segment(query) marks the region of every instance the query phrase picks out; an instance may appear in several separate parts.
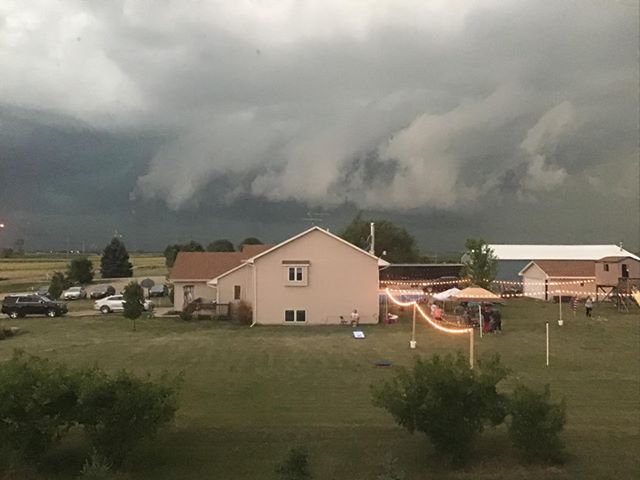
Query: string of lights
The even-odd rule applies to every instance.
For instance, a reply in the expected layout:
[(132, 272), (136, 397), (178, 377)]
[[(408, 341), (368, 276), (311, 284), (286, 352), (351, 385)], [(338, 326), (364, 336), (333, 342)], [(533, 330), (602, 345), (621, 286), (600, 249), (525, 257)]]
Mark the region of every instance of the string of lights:
[[(553, 290), (546, 290), (511, 293), (503, 293), (499, 295), (503, 298), (514, 298), (547, 294), (553, 296), (576, 296), (593, 295), (589, 292), (560, 289), (555, 289)], [(422, 295), (426, 296), (425, 292), (421, 290), (408, 290), (390, 289), (387, 287), (384, 291), (394, 291), (401, 295)], [(618, 292), (616, 295), (627, 297), (631, 297), (635, 294), (631, 293)], [(481, 299), (487, 297), (479, 295), (465, 295), (465, 298), (476, 298)], [(402, 305), (405, 306), (409, 305), (413, 302), (408, 302), (408, 305)]]
[(427, 315), (422, 309), (418, 303), (414, 301), (406, 302), (401, 301), (395, 298), (387, 288), (385, 291), (389, 299), (396, 305), (406, 307), (413, 306), (430, 325), (437, 329), (446, 333), (457, 334), (467, 334), (473, 330), (470, 328), (453, 328), (445, 327), (436, 322)]
[[(386, 285), (397, 285), (420, 286), (432, 286), (455, 285), (466, 283), (471, 283), (471, 279), (455, 279), (457, 280), (435, 281), (417, 281), (395, 280), (381, 280), (380, 283)], [(583, 280), (560, 281), (542, 282), (527, 282), (525, 283), (530, 286), (538, 286), (577, 285), (582, 285), (588, 283), (594, 283), (596, 279), (585, 279)], [(522, 286), (525, 282), (519, 281), (494, 280), (490, 282), (500, 285), (517, 286)]]

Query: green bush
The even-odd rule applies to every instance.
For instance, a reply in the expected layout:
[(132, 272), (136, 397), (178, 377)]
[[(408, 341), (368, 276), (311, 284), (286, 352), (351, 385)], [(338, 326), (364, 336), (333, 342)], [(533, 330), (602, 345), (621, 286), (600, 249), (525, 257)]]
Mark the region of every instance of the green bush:
[(559, 435), (563, 429), (566, 419), (565, 405), (564, 401), (556, 404), (551, 403), (549, 385), (541, 392), (537, 392), (524, 386), (519, 386), (514, 390), (509, 402), (511, 418), (509, 425), (509, 433), (513, 443), (525, 462), (539, 462), (560, 463), (564, 462), (565, 452), (564, 445)]
[(241, 325), (251, 325), (253, 319), (252, 308), (251, 304), (242, 300), (237, 302), (231, 306), (231, 317), (233, 320)]
[(178, 407), (177, 401), (178, 379), (170, 379), (165, 374), (156, 383), (149, 378), (141, 379), (122, 371), (111, 377), (98, 369), (84, 374), (79, 402), (80, 406), (79, 421), (84, 427), (88, 440), (96, 452), (117, 466), (121, 465), (129, 452), (144, 439), (153, 437), (161, 426), (172, 420)]
[(382, 472), (377, 476), (377, 480), (405, 480), (405, 475), (403, 471), (397, 466), (397, 458), (390, 455), (386, 455), (384, 461), (382, 465)]
[(312, 478), (310, 471), (307, 451), (302, 447), (292, 447), (289, 451), (283, 462), (276, 466), (275, 472), (280, 480), (307, 480)]
[(213, 320), (217, 322), (222, 322), (229, 321), (229, 316), (227, 315), (220, 314), (218, 315), (213, 316)]
[(403, 369), (393, 380), (372, 388), (373, 404), (389, 411), (397, 423), (412, 433), (416, 431), (425, 433), (440, 456), (449, 460), (456, 466), (462, 465), (468, 460), (474, 440), (488, 422), (494, 425), (502, 423), (506, 412), (506, 399), (496, 391), (496, 385), (507, 376), (507, 370), (500, 363), (499, 357), (495, 356), (479, 363), (478, 369), (471, 369), (466, 358), (459, 354), (455, 357), (449, 356), (442, 358), (436, 355), (428, 360), (418, 359), (411, 370)]
[(193, 320), (193, 316), (191, 313), (184, 311), (180, 311), (179, 316), (181, 320), (186, 321), (191, 321)]
[[(180, 377), (171, 379), (165, 374), (157, 382), (147, 378), (140, 379), (124, 371), (111, 376), (96, 368), (84, 371), (69, 371), (65, 366), (17, 351), (11, 359), (0, 364), (0, 452), (9, 452), (24, 461), (34, 462), (41, 459), (57, 440), (74, 425), (83, 425), (87, 438), (97, 455), (114, 465), (119, 466), (125, 458), (143, 439), (152, 437), (161, 426), (172, 420), (177, 409), (177, 394)], [(87, 467), (87, 471), (98, 472), (96, 456)]]
[(110, 480), (113, 476), (111, 470), (111, 464), (103, 457), (95, 452), (85, 461), (78, 477), (78, 480)]
[(15, 452), (21, 458), (28, 461), (37, 461), (74, 423), (78, 399), (77, 394), (79, 387), (79, 376), (67, 371), (65, 367), (21, 352), (16, 352), (10, 360), (0, 364), (0, 445)]
[(49, 295), (54, 299), (58, 299), (64, 290), (70, 287), (71, 283), (69, 279), (61, 272), (53, 272), (48, 290)]
[(90, 283), (93, 279), (94, 274), (92, 261), (85, 257), (76, 258), (71, 261), (68, 267), (67, 276), (70, 282), (84, 284)]

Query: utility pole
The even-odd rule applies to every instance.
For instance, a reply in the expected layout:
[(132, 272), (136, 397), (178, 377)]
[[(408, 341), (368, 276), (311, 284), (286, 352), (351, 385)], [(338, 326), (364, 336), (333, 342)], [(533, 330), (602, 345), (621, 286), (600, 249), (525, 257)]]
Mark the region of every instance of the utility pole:
[(371, 221), (370, 226), (370, 239), (371, 237), (370, 248), (369, 252), (371, 255), (375, 255), (375, 223)]

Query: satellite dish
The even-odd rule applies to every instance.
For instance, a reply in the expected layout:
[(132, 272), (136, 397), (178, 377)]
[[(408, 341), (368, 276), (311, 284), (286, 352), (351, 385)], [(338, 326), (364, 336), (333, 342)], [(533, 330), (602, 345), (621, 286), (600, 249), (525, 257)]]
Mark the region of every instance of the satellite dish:
[(140, 285), (144, 288), (149, 289), (155, 285), (155, 283), (152, 279), (148, 278), (146, 278), (140, 282)]

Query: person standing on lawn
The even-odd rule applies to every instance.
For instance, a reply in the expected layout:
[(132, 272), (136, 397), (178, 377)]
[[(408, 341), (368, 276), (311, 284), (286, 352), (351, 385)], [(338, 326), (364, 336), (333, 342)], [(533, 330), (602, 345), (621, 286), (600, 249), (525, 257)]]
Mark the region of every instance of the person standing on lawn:
[(351, 315), (351, 325), (352, 327), (359, 326), (359, 320), (360, 316), (357, 310), (358, 309), (354, 309)]
[(592, 317), (593, 302), (590, 296), (588, 296), (585, 302), (585, 305), (586, 317)]

